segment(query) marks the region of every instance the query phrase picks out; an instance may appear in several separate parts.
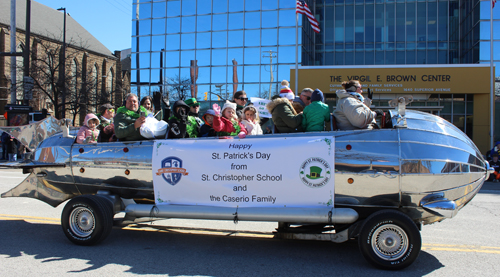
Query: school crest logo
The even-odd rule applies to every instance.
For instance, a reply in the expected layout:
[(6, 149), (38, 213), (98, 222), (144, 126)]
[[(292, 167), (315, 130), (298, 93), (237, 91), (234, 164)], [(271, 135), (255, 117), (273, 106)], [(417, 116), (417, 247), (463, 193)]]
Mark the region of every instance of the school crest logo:
[(176, 157), (170, 157), (163, 159), (161, 163), (161, 167), (156, 174), (158, 175), (162, 175), (163, 179), (168, 183), (173, 186), (177, 184), (181, 179), (184, 174), (184, 176), (188, 175), (188, 172), (186, 172), (186, 169), (182, 168), (183, 163), (182, 160)]
[(326, 185), (331, 179), (331, 171), (332, 169), (329, 162), (328, 162), (322, 158), (317, 157), (313, 157), (304, 161), (301, 165), (299, 170), (299, 174), (302, 182), (307, 186), (311, 188), (320, 188)]

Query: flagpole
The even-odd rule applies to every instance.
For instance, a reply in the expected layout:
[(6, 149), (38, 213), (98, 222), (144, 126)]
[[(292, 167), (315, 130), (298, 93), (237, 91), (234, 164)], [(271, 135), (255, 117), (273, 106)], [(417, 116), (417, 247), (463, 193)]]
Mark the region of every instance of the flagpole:
[(299, 15), (300, 14), (296, 13), (296, 26), (295, 24), (296, 32), (296, 43), (295, 48), (296, 46), (295, 60), (295, 87), (294, 89), (296, 94), (298, 95), (298, 21)]
[(495, 83), (493, 65), (493, 9), (494, 5), (493, 0), (491, 1), (490, 18), (490, 148), (491, 150), (494, 146), (494, 108), (495, 90), (494, 85)]

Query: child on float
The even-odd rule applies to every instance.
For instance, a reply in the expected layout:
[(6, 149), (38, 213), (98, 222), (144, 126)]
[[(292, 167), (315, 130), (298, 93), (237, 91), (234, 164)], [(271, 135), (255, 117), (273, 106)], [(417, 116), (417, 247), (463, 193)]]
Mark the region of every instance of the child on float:
[(248, 135), (261, 135), (264, 133), (263, 132), (260, 125), (260, 120), (258, 112), (256, 108), (253, 105), (245, 107), (242, 111), (242, 118), (241, 123), (246, 129), (248, 133)]
[(215, 115), (215, 111), (211, 109), (208, 109), (202, 117), (204, 124), (201, 126), (200, 131), (200, 137), (213, 137), (217, 135), (213, 127), (213, 123)]
[(324, 127), (325, 123), (330, 121), (330, 110), (328, 106), (324, 102), (324, 97), (322, 91), (318, 89), (313, 91), (311, 98), (311, 104), (305, 107), (303, 111), (302, 127), (305, 132), (320, 131), (324, 131)]
[(237, 136), (240, 138), (246, 138), (247, 131), (244, 126), (240, 123), (238, 118), (236, 115), (236, 104), (228, 101), (226, 101), (221, 111), (220, 107), (216, 104), (214, 104), (214, 108), (215, 116), (213, 122), (213, 127), (219, 136)]
[(99, 135), (99, 131), (97, 127), (100, 123), (99, 119), (98, 118), (95, 114), (91, 113), (87, 114), (84, 120), (84, 124), (79, 130), (77, 134), (77, 138), (76, 142), (81, 144), (82, 143), (97, 143), (97, 142)]

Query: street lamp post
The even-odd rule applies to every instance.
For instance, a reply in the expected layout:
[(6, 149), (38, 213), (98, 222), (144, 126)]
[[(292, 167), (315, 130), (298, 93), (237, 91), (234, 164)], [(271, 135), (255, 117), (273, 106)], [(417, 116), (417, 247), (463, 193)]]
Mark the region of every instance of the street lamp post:
[(62, 109), (61, 114), (62, 114), (61, 118), (65, 118), (65, 108), (66, 100), (65, 102), (66, 92), (65, 80), (66, 74), (65, 70), (66, 52), (66, 8), (60, 8), (56, 10), (63, 11), (64, 13), (63, 34), (63, 36), (62, 57), (60, 59), (60, 70), (59, 75), (60, 81), (60, 85), (62, 89)]

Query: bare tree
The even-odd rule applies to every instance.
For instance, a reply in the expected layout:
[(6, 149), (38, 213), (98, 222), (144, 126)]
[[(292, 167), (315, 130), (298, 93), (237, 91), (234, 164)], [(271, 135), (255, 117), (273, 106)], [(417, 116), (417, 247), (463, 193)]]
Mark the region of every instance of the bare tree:
[(175, 77), (171, 78), (167, 77), (164, 82), (168, 85), (167, 86), (166, 92), (164, 96), (171, 102), (174, 102), (178, 100), (184, 100), (190, 98), (191, 82), (190, 78), (181, 78), (180, 76), (176, 75)]

